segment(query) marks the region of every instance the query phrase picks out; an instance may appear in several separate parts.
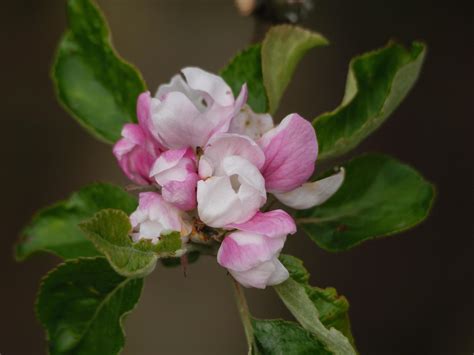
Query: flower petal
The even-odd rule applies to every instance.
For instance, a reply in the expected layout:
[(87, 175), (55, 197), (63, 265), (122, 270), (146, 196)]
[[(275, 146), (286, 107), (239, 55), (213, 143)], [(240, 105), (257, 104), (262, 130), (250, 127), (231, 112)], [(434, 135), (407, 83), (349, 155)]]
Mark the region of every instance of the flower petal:
[(286, 205), (295, 209), (307, 209), (322, 204), (330, 198), (340, 187), (344, 181), (345, 173), (344, 169), (342, 167), (339, 172), (335, 174), (317, 181), (303, 184), (303, 185), (291, 191), (283, 193), (275, 193), (274, 195), (278, 200)]
[(271, 192), (286, 192), (292, 190), (301, 185), (309, 179), (314, 170), (314, 165), (317, 157), (318, 147), (314, 129), (310, 123), (297, 114), (290, 114), (275, 128), (265, 133), (259, 141), (261, 147), (265, 154), (266, 160), (262, 172), (265, 178), (267, 190)]
[(219, 249), (217, 257), (218, 263), (225, 268), (235, 271), (245, 271), (255, 267), (262, 263), (271, 260), (274, 256), (280, 252), (284, 244), (286, 238), (269, 238), (258, 234), (245, 232), (234, 232), (225, 237)]
[(162, 193), (163, 197), (166, 201), (171, 203), (175, 206), (184, 211), (188, 211), (196, 208), (196, 190), (197, 182), (199, 178), (196, 173), (191, 173), (182, 181), (172, 181), (166, 184), (162, 188)]
[(257, 233), (272, 238), (279, 238), (296, 232), (296, 226), (292, 217), (286, 212), (282, 210), (274, 210), (267, 212), (258, 212), (248, 221), (241, 224), (232, 224), (225, 226), (228, 228), (234, 228), (243, 231)]
[(258, 114), (253, 112), (249, 105), (245, 105), (234, 117), (231, 122), (229, 129), (229, 133), (235, 133), (247, 136), (254, 140), (260, 139), (264, 134), (274, 127), (272, 117), (268, 114)]
[(223, 166), (224, 176), (213, 176), (207, 179), (198, 182), (197, 193), (198, 211), (200, 219), (206, 224), (212, 227), (220, 228), (232, 223), (243, 223), (250, 219), (266, 201), (266, 195), (263, 178), (257, 168), (245, 159), (237, 156), (232, 156), (224, 159)]
[(122, 138), (114, 145), (113, 152), (122, 170), (129, 179), (141, 185), (146, 185), (151, 183), (152, 181), (149, 177), (149, 173), (152, 165), (158, 153), (154, 155), (145, 148), (147, 142), (145, 133), (142, 128), (142, 127), (136, 124), (126, 124), (122, 130)]
[(221, 106), (230, 106), (234, 104), (234, 97), (230, 88), (221, 77), (196, 67), (188, 67), (181, 70), (184, 75), (188, 86), (192, 89), (206, 93), (216, 102)]
[[(259, 146), (254, 141), (248, 137), (243, 135), (224, 133), (220, 133), (209, 140), (204, 152), (202, 163), (200, 161), (199, 172), (201, 177), (205, 178), (211, 175), (222, 175), (223, 161), (226, 157), (233, 156), (238, 156), (245, 159), (259, 169), (265, 164), (265, 157), (263, 152)], [(212, 167), (212, 173), (209, 168), (209, 167)]]
[(200, 218), (206, 225), (218, 228), (241, 218), (241, 202), (232, 187), (230, 182), (230, 178), (226, 176), (222, 176), (220, 177), (211, 177), (204, 181), (205, 180), (198, 181), (197, 188), (197, 193), (198, 213)]
[(240, 272), (239, 271), (229, 270), (230, 274), (241, 284), (245, 287), (252, 287), (261, 289), (265, 289), (268, 286), (279, 284), (285, 281), (289, 277), (289, 273), (276, 257), (275, 258), (259, 265), (249, 270)]
[(158, 241), (161, 235), (169, 232), (176, 231), (181, 232), (182, 235), (189, 233), (189, 226), (184, 222), (182, 212), (178, 209), (165, 201), (160, 194), (153, 192), (146, 192), (139, 195), (139, 205), (136, 211), (130, 215), (130, 222), (135, 232), (131, 234), (136, 242), (141, 239), (150, 239), (154, 242)]
[(149, 91), (141, 93), (137, 100), (137, 115), (139, 124), (144, 128), (149, 128), (150, 126), (151, 112), (151, 96)]

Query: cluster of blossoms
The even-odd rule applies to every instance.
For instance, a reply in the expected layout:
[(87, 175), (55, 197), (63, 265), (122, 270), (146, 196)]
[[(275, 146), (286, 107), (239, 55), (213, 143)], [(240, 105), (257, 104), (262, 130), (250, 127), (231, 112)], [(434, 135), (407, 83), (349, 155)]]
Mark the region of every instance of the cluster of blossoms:
[(277, 259), (288, 235), (296, 232), (295, 222), (287, 212), (280, 210), (265, 211), (268, 193), (290, 208), (305, 209), (320, 204), (329, 198), (341, 185), (344, 177), (343, 171), (316, 182), (307, 182), (313, 173), (318, 150), (315, 132), (311, 124), (297, 114), (290, 114), (275, 128), (270, 114), (255, 114), (247, 104), (247, 88), (244, 83), (237, 98), (222, 78), (197, 68), (185, 68), (167, 84), (160, 86), (154, 98), (147, 91), (139, 96), (137, 106), (138, 124), (128, 124), (124, 126), (121, 140), (115, 144), (114, 153), (124, 173), (137, 184), (156, 186), (156, 191), (140, 193), (138, 208), (130, 217), (133, 228), (132, 240), (149, 239), (156, 243), (164, 233), (180, 231), (185, 251), (188, 242), (206, 242), (202, 235), (203, 226), (216, 232), (221, 243), (217, 256), (218, 263), (227, 269), (234, 278), (244, 286), (261, 288), (283, 282), (289, 273)]

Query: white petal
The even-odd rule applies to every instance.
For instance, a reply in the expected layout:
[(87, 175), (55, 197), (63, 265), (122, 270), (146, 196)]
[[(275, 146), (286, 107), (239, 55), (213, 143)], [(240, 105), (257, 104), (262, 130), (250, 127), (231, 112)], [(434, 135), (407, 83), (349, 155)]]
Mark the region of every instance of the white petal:
[[(237, 134), (233, 134), (221, 133), (210, 139), (206, 148), (203, 156), (206, 160), (206, 164), (209, 163), (214, 169), (213, 175), (222, 175), (222, 162), (226, 157), (233, 156), (239, 156), (245, 159), (254, 165), (259, 169), (262, 167), (265, 161), (265, 157), (263, 152), (259, 146), (252, 140), (249, 137)], [(205, 172), (201, 172), (201, 165), (199, 169), (201, 177)]]
[(263, 134), (269, 131), (274, 126), (272, 117), (268, 114), (258, 114), (253, 112), (251, 108), (247, 105), (245, 105), (236, 116), (232, 119), (229, 130), (230, 133), (235, 133), (247, 136), (254, 140), (261, 138)]
[(274, 193), (278, 200), (286, 205), (295, 209), (307, 209), (321, 204), (328, 200), (340, 187), (344, 181), (345, 173), (344, 169), (342, 167), (339, 172), (333, 175), (314, 182), (304, 184), (291, 191), (284, 193)]
[(184, 75), (187, 83), (190, 88), (196, 90), (206, 93), (216, 102), (221, 106), (229, 106), (234, 104), (234, 97), (230, 88), (221, 77), (198, 68), (194, 67), (188, 67), (181, 70)]
[(197, 195), (198, 211), (200, 219), (206, 224), (212, 227), (221, 227), (239, 218), (241, 213), (241, 202), (239, 199), (230, 182), (230, 178), (226, 176), (222, 176), (220, 177), (211, 177), (204, 181), (204, 180), (199, 181), (197, 187)]

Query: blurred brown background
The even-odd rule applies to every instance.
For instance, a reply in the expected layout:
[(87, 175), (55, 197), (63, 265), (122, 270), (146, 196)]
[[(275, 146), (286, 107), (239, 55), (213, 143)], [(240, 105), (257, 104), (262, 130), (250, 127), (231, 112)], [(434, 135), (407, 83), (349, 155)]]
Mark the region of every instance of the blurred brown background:
[[(429, 221), (409, 232), (382, 240), (368, 242), (348, 252), (337, 254), (325, 253), (303, 235), (290, 239), (285, 251), (302, 257), (312, 273), (312, 283), (321, 286), (334, 286), (350, 300), (354, 335), (361, 354), (371, 355), (428, 354), (471, 354), (474, 350), (472, 179), (473, 61), (473, 10), (461, 2), (435, 2), (426, 0), (364, 1), (318, 0), (314, 11), (302, 24), (326, 35), (333, 44), (328, 48), (314, 50), (304, 58), (285, 96), (277, 120), (287, 113), (296, 111), (309, 118), (335, 107), (342, 98), (348, 62), (352, 56), (382, 46), (391, 38), (407, 41), (419, 39), (428, 42), (429, 51), (424, 70), (416, 87), (402, 105), (381, 129), (362, 144), (357, 151), (378, 151), (390, 154), (414, 166), (438, 186), (438, 198)], [(44, 354), (45, 345), (43, 332), (34, 316), (33, 306), (39, 279), (58, 261), (51, 256), (37, 256), (22, 264), (13, 262), (12, 249), (21, 228), (38, 208), (68, 196), (75, 189), (95, 180), (125, 183), (108, 146), (96, 141), (74, 122), (57, 104), (48, 74), (55, 46), (65, 27), (64, 0), (16, 0), (3, 2), (0, 17), (2, 52), (1, 116), (2, 134), (0, 141), (3, 160), (1, 171), (2, 207), (0, 321), (0, 354), (5, 355)], [(217, 72), (235, 52), (248, 44), (254, 33), (254, 19), (239, 16), (231, 0), (99, 0), (113, 31), (115, 46), (124, 57), (139, 67), (152, 91), (184, 66), (194, 65)], [(124, 353), (130, 355), (167, 354), (245, 354), (245, 342), (226, 272), (211, 259), (204, 259), (191, 266), (186, 280), (179, 269), (158, 269), (147, 281), (143, 299), (126, 323), (128, 339)], [(248, 292), (251, 308), (257, 317), (290, 317), (272, 290)]]

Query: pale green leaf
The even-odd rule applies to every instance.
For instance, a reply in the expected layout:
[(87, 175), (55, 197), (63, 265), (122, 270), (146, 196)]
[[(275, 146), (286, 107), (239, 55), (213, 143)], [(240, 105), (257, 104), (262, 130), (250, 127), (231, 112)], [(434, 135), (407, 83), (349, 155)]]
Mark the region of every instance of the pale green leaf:
[(277, 109), (281, 98), (292, 77), (297, 65), (308, 50), (314, 47), (327, 45), (328, 41), (320, 34), (295, 26), (285, 25), (280, 25), (271, 28), (268, 32), (262, 44), (262, 64), (263, 80), (268, 97), (270, 113), (274, 113)]
[(154, 244), (149, 240), (142, 240), (137, 243), (132, 242), (130, 235), (132, 228), (127, 214), (119, 210), (105, 209), (95, 214), (92, 218), (80, 223), (80, 227), (97, 248), (105, 255), (115, 270), (120, 274), (127, 277), (142, 277), (154, 270), (158, 258), (163, 257), (173, 257), (181, 247), (181, 238), (178, 232), (162, 235), (159, 242)]

